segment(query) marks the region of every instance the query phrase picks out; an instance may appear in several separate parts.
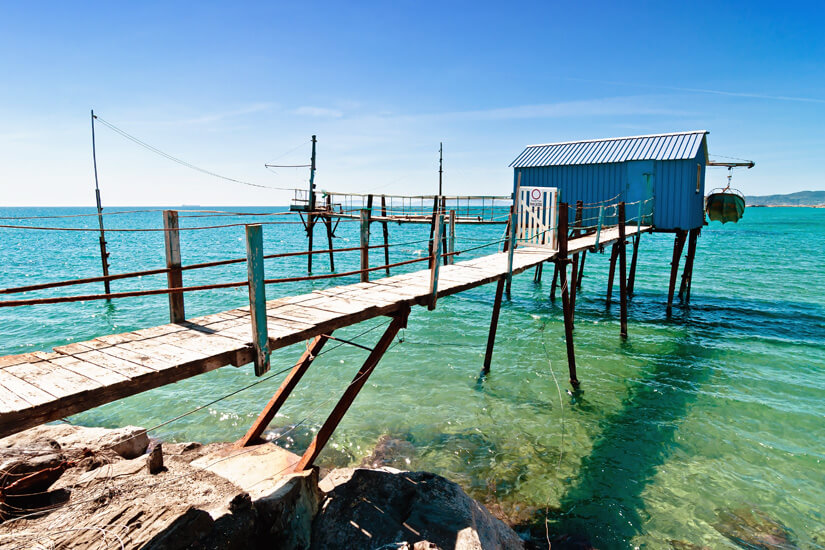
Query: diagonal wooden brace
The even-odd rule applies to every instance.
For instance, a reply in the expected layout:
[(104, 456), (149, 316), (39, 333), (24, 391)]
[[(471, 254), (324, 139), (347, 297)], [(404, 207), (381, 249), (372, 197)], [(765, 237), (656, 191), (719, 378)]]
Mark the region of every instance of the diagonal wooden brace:
[(393, 320), (379, 340), (333, 410), (294, 469), (297, 472), (311, 468), (314, 462), (329, 440), (333, 433), (382, 357), (389, 347), (399, 330), (406, 327), (407, 319), (411, 309), (407, 306), (393, 315)]
[(320, 335), (315, 337), (291, 371), (281, 384), (279, 388), (267, 404), (246, 434), (236, 443), (236, 447), (244, 447), (255, 443), (272, 420), (317, 356), (324, 345), (329, 339), (329, 335)]

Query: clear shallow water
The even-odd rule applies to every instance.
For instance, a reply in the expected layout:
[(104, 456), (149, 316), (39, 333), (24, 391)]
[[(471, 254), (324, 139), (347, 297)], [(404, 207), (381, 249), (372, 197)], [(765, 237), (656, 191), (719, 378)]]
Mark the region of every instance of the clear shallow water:
[[(402, 343), (391, 348), (343, 421), (320, 462), (331, 465), (358, 464), (384, 434), (411, 442), (416, 449), (408, 468), (431, 470), (461, 483), (472, 495), (526, 520), (549, 521), (552, 532), (587, 533), (597, 548), (667, 548), (673, 539), (716, 548), (735, 547), (719, 530), (720, 517), (730, 510), (754, 508), (790, 528), (800, 548), (825, 548), (825, 295), (825, 209), (750, 208), (741, 223), (705, 227), (698, 244), (691, 308), (676, 308), (670, 321), (663, 314), (673, 236), (643, 236), (627, 342), (619, 340), (618, 303), (607, 312), (604, 299), (608, 255), (588, 255), (583, 288), (578, 299), (575, 337), (582, 392), (569, 396), (560, 304), (547, 301), (552, 271), (536, 286), (530, 272), (515, 278), (512, 300), (503, 305), (491, 377), (478, 384), (494, 289), (493, 284), (440, 301), (436, 310), (414, 309)], [(49, 349), (67, 343), (167, 322), (166, 297), (0, 309), (0, 354)], [(0, 229), (0, 287), (100, 274), (96, 234), (42, 232)], [(155, 425), (256, 380), (249, 365), (240, 369), (226, 368), (76, 415), (71, 421), (89, 425)], [(281, 427), (304, 422), (288, 441), (298, 452), (325, 418), (366, 353), (344, 345), (320, 357), (273, 424)], [(277, 387), (278, 377), (157, 430), (153, 435), (170, 440), (220, 441), (239, 438)], [(108, 233), (113, 273), (164, 266), (163, 245), (160, 233)], [(245, 255), (242, 227), (182, 233), (184, 264)], [(187, 316), (211, 313), (246, 304), (245, 289), (187, 294)], [(269, 225), (264, 228), (267, 253), (305, 248), (299, 225)], [(184, 273), (186, 284), (245, 279), (245, 265)], [(107, 217), (109, 227), (160, 227), (159, 211)], [(502, 227), (458, 226), (459, 249), (499, 236)], [(305, 274), (305, 258), (267, 262), (267, 276)], [(389, 226), (392, 243), (426, 238), (426, 226)], [(268, 287), (270, 298), (337, 284), (321, 281)], [(92, 212), (88, 209), (0, 209), (0, 217)], [(164, 287), (165, 276), (112, 282), (115, 290)], [(2, 223), (95, 227), (96, 217)], [(300, 344), (273, 354), (273, 370), (290, 366), (302, 349)], [(343, 222), (335, 246), (357, 245), (357, 224)], [(392, 261), (409, 258), (427, 247), (424, 243), (392, 249)], [(102, 284), (41, 292), (40, 296), (102, 291)], [(336, 256), (338, 271), (357, 267), (357, 252)], [(182, 226), (210, 225), (215, 218), (185, 218)], [(351, 337), (379, 323), (373, 321), (340, 332)], [(328, 271), (327, 258), (316, 256), (316, 273)], [(360, 338), (368, 345), (379, 337), (380, 328)], [(382, 251), (374, 252), (374, 266), (382, 260)], [(319, 227), (315, 243), (326, 242)]]

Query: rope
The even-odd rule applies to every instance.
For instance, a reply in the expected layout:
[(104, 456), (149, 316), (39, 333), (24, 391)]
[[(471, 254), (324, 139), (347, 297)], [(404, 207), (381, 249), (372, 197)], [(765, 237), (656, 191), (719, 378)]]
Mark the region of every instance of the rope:
[(229, 177), (201, 168), (179, 158), (173, 156), (143, 141), (119, 128), (98, 116), (95, 114), (95, 119), (116, 133), (144, 148), (176, 163), (194, 170), (216, 178), (231, 182), (259, 188), (291, 191), (291, 188), (276, 187), (254, 183)]

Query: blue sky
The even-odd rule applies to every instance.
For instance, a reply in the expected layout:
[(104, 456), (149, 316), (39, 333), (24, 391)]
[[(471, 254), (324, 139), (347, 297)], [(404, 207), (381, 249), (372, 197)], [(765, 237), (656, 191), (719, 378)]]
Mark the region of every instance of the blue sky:
[[(0, 3), (0, 185), (3, 205), (94, 205), (88, 110), (151, 144), (193, 164), (238, 179), (275, 187), (305, 186), (307, 172), (294, 169), (266, 170), (263, 163), (306, 163), (311, 133), (319, 135), (317, 186), (330, 190), (417, 194), (437, 191), (437, 144), (445, 142), (445, 193), (507, 194), (513, 177), (508, 164), (527, 144), (707, 128), (711, 154), (755, 159), (756, 169), (734, 173), (734, 185), (751, 195), (825, 188), (822, 167), (825, 150), (825, 12), (824, 3), (516, 2), (391, 2), (289, 3), (215, 2)], [(225, 205), (286, 204), (291, 193), (232, 184), (182, 167), (138, 147), (104, 127), (97, 126), (98, 165), (104, 205)], [(708, 186), (724, 181), (724, 169), (711, 170)]]

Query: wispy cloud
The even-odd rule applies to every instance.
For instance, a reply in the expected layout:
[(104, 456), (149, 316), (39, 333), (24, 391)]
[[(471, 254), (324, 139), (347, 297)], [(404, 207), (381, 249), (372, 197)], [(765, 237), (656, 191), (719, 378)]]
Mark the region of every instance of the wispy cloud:
[(767, 94), (747, 92), (731, 91), (701, 88), (680, 87), (609, 81), (574, 78), (565, 78), (564, 80), (597, 84), (652, 89), (677, 91), (682, 92), (738, 97), (783, 101), (815, 103), (825, 103), (825, 99), (819, 98)]
[(540, 104), (533, 104), (490, 109), (455, 112), (442, 115), (460, 119), (487, 120), (504, 120), (571, 117), (602, 116), (653, 115), (682, 116), (691, 114), (685, 111), (654, 105), (650, 96), (633, 96), (629, 97), (614, 97)]
[(341, 118), (345, 115), (341, 110), (321, 107), (309, 106), (303, 106), (294, 110), (293, 113), (298, 115), (315, 117), (336, 118)]

